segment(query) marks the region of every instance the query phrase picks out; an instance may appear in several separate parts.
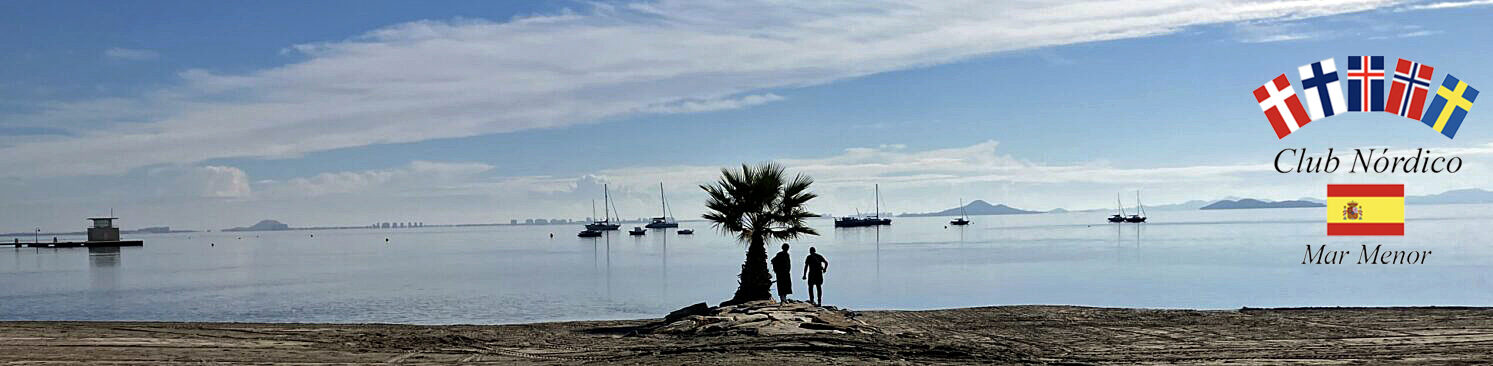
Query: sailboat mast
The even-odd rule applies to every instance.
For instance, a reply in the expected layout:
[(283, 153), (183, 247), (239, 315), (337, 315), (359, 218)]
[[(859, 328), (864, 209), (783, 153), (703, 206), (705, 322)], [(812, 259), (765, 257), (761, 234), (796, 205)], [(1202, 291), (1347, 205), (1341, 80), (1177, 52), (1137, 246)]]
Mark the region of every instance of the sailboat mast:
[(1141, 216), (1145, 216), (1143, 205), (1141, 202), (1140, 198), (1140, 194), (1138, 190), (1137, 189), (1136, 195), (1137, 193), (1137, 201), (1139, 213)]
[(591, 223), (595, 223), (596, 222), (595, 217), (595, 210), (594, 199), (592, 199), (591, 202), (591, 208), (592, 214), (590, 218)]
[(1117, 207), (1120, 212), (1121, 217), (1126, 215), (1126, 213), (1123, 209), (1123, 205), (1119, 193), (1117, 193)]
[(668, 212), (667, 203), (664, 194), (664, 187), (662, 181), (660, 184), (660, 195), (661, 203), (662, 217), (668, 218)]
[(874, 216), (878, 218), (880, 217), (879, 202), (880, 202), (879, 195), (879, 184), (874, 185), (875, 206), (875, 210)]
[(967, 216), (965, 209), (965, 205), (963, 204), (962, 197), (960, 200), (961, 215), (961, 219), (962, 218)]
[(609, 192), (609, 188), (607, 184), (604, 184), (604, 209), (603, 213), (606, 217), (604, 221), (610, 222), (611, 214), (612, 209), (610, 205)]

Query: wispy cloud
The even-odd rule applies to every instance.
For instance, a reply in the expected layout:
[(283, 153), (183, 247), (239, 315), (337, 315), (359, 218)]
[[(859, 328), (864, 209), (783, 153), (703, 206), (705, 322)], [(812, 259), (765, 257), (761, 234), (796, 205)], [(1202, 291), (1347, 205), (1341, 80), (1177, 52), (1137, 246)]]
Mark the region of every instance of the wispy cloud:
[(1396, 9), (1398, 11), (1427, 10), (1444, 9), (1463, 8), (1468, 7), (1493, 5), (1493, 0), (1474, 0), (1472, 1), (1461, 1), (1439, 2), (1419, 4), (1407, 6)]
[(1248, 43), (1266, 43), (1328, 38), (1334, 35), (1330, 32), (1325, 30), (1314, 30), (1308, 29), (1309, 25), (1298, 22), (1268, 21), (1264, 22), (1244, 22), (1235, 24), (1233, 28), (1235, 37), (1239, 42)]
[(121, 48), (116, 47), (105, 50), (104, 56), (109, 59), (133, 61), (148, 61), (157, 59), (161, 56), (158, 52), (150, 50)]
[[(100, 101), (54, 103), (36, 114), (0, 116), (0, 125), (13, 126), (53, 121), (49, 116), (68, 116), (56, 122), (84, 127), (68, 138), (0, 147), (0, 175), (118, 174), (142, 166), (189, 163), (227, 157), (290, 157), (310, 152), (383, 143), (397, 143), (577, 125), (641, 113), (685, 113), (744, 107), (774, 100), (773, 90), (826, 83), (877, 73), (941, 64), (1004, 51), (1168, 34), (1191, 26), (1274, 19), (1298, 19), (1360, 11), (1397, 4), (1391, 0), (1338, 0), (1334, 1), (1004, 2), (976, 1), (916, 4), (888, 1), (845, 3), (833, 2), (665, 1), (593, 5), (587, 9), (494, 22), (481, 20), (419, 21), (377, 29), (351, 39), (291, 46), (299, 62), (237, 75), (185, 70), (177, 86), (133, 97), (107, 101), (111, 108), (98, 108)], [(118, 56), (139, 58), (149, 54), (119, 49)]]
[(705, 100), (686, 100), (647, 106), (641, 110), (645, 112), (666, 114), (671, 113), (694, 113), (743, 108), (783, 100), (784, 98), (774, 93), (748, 95), (735, 98), (721, 98)]

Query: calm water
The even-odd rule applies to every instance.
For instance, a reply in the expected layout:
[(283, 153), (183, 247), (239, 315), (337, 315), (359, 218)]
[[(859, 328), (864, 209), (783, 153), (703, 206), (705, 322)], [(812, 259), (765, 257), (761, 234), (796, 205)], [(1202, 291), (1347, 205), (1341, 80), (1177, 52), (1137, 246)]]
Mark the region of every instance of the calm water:
[[(289, 322), (489, 323), (654, 317), (693, 302), (724, 300), (733, 292), (744, 246), (697, 223), (685, 222), (698, 231), (693, 237), (656, 230), (641, 238), (618, 233), (599, 239), (576, 239), (577, 225), (145, 235), (146, 247), (115, 250), (0, 248), (0, 320), (124, 320)], [(809, 246), (816, 246), (831, 263), (826, 285), (827, 303), (861, 309), (917, 309), (1006, 304), (1072, 304), (1102, 306), (1181, 308), (1232, 308), (1254, 306), (1493, 305), (1492, 205), (1408, 206), (1407, 237), (1327, 239), (1320, 208), (1217, 211), (1155, 211), (1145, 225), (1097, 224), (1107, 213), (975, 217), (969, 228), (944, 227), (947, 218), (897, 218), (893, 227), (833, 230), (828, 220), (815, 221), (822, 235), (792, 242), (797, 272)], [(1386, 244), (1386, 248), (1434, 251), (1424, 265), (1352, 265), (1361, 243)], [(1355, 251), (1347, 265), (1301, 265), (1306, 244), (1323, 244)], [(795, 273), (797, 299), (807, 292)]]

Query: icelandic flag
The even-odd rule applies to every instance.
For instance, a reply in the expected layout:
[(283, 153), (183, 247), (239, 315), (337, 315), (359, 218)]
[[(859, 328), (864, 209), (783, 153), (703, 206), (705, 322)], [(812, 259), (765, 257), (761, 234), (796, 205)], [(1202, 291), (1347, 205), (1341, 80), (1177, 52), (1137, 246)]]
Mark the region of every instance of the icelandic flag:
[(1345, 109), (1346, 105), (1340, 86), (1338, 73), (1333, 59), (1329, 58), (1312, 64), (1300, 66), (1298, 70), (1311, 119), (1315, 120), (1330, 117)]
[(1357, 112), (1384, 111), (1384, 81), (1385, 73), (1383, 56), (1348, 56), (1348, 111)]
[(1433, 67), (1425, 65), (1404, 59), (1398, 59), (1394, 74), (1391, 88), (1386, 102), (1385, 111), (1416, 120), (1421, 120), (1425, 97), (1429, 94), (1430, 82), (1434, 71)]
[(1424, 117), (1421, 121), (1449, 138), (1454, 138), (1459, 127), (1479, 93), (1477, 89), (1471, 87), (1466, 83), (1448, 73), (1436, 94)]
[(1311, 121), (1296, 94), (1286, 75), (1282, 74), (1252, 91), (1254, 96), (1270, 122), (1279, 139), (1283, 138)]

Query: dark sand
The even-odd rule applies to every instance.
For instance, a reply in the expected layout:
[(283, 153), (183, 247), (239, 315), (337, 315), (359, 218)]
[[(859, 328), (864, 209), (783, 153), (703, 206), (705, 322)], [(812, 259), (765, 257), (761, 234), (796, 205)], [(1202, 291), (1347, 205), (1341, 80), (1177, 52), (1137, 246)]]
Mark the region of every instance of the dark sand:
[(767, 336), (683, 336), (635, 334), (659, 320), (573, 322), (488, 326), (466, 326), (100, 322), (0, 322), (0, 364), (146, 364), (261, 363), (332, 364), (355, 363), (634, 364), (898, 363), (903, 364), (976, 363), (1270, 363), (1327, 364), (1350, 363), (1493, 363), (1493, 308), (1353, 308), (1214, 311), (1113, 309), (1059, 306), (1008, 306), (927, 311), (876, 311), (859, 313), (858, 319), (886, 334), (810, 334)]

